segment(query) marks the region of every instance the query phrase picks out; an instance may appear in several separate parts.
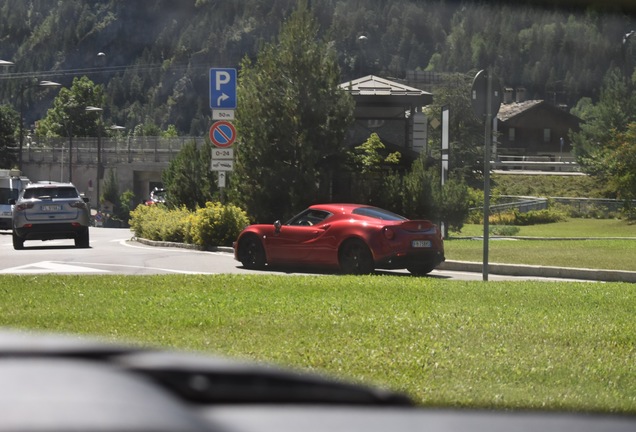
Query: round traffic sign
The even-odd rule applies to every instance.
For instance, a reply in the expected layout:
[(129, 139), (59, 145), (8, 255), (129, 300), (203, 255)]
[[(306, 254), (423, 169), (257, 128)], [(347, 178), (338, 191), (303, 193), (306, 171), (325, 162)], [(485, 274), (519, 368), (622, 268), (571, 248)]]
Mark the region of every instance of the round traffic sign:
[(485, 70), (480, 70), (474, 78), (471, 90), (471, 104), (474, 112), (477, 117), (482, 118), (486, 116), (489, 108), (490, 108), (490, 114), (492, 117), (496, 116), (499, 111), (502, 100), (501, 84), (498, 78), (492, 74), (490, 78), (491, 93), (490, 102), (490, 107), (488, 105), (488, 72)]
[(217, 147), (223, 148), (232, 146), (236, 139), (236, 130), (233, 124), (227, 121), (216, 121), (210, 129), (209, 136), (212, 143)]

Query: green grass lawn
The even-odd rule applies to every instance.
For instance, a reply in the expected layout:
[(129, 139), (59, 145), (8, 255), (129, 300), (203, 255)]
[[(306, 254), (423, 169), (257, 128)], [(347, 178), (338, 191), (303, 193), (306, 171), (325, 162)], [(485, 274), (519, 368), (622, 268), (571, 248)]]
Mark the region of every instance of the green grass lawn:
[(0, 276), (0, 320), (1, 326), (99, 336), (113, 340), (208, 352), (296, 367), (407, 392), (419, 403), (430, 406), (553, 409), (636, 413), (636, 285), (623, 283), (525, 282), (466, 282), (404, 276), (276, 276), (202, 275), (136, 276), (5, 276)]
[[(613, 220), (574, 219), (564, 222), (520, 227), (519, 237), (535, 238), (534, 240), (503, 240), (490, 235), (489, 248), (489, 262), (500, 263), (521, 264), (636, 271), (636, 224), (629, 224), (625, 221)], [(460, 233), (451, 233), (450, 238), (445, 241), (446, 258), (451, 260), (483, 262), (483, 240), (465, 239), (467, 237), (483, 235), (483, 225), (466, 225)], [(577, 240), (589, 236), (590, 240)], [(550, 240), (536, 240), (540, 238)]]

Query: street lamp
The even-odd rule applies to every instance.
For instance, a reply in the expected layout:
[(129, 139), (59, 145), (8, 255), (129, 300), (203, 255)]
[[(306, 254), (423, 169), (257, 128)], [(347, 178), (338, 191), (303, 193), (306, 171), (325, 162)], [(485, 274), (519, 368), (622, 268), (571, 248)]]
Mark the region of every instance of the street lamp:
[(1, 60), (0, 58), (0, 66), (10, 66), (14, 65), (14, 63), (9, 61)]
[(22, 154), (24, 135), (24, 94), (27, 89), (35, 87), (58, 87), (62, 85), (56, 82), (50, 81), (40, 81), (37, 83), (28, 83), (20, 85), (20, 113), (19, 136), (19, 159), (18, 168), (21, 172), (22, 168)]
[(623, 69), (624, 67), (623, 72), (626, 77), (628, 76), (628, 57), (627, 53), (628, 49), (628, 44), (630, 40), (636, 33), (636, 31), (632, 30), (624, 35), (622, 41)]
[(103, 171), (101, 159), (101, 126), (102, 128), (101, 116), (103, 109), (98, 107), (92, 106), (87, 106), (84, 111), (91, 112), (97, 112), (100, 114), (99, 116), (97, 128), (97, 161), (96, 190), (97, 202), (96, 207), (99, 212), (100, 209), (100, 181), (103, 177)]

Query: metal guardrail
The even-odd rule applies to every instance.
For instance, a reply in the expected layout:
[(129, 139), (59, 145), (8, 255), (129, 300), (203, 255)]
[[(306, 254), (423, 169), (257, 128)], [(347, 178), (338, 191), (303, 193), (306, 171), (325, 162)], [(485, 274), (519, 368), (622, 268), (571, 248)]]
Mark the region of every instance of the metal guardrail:
[[(196, 142), (200, 146), (204, 141), (204, 137), (187, 137), (173, 138), (151, 137), (126, 137), (122, 138), (100, 138), (102, 163), (106, 164), (129, 163), (168, 163), (178, 154), (186, 143)], [(37, 142), (27, 142), (23, 149), (23, 163), (66, 163), (68, 159), (69, 138), (39, 138)], [(97, 164), (98, 142), (97, 138), (72, 138), (72, 158), (74, 163)]]
[[(606, 217), (613, 213), (617, 213), (624, 209), (626, 204), (624, 200), (596, 198), (550, 197), (502, 196), (498, 198), (505, 201), (490, 206), (491, 213), (499, 213), (509, 211), (515, 209), (522, 213), (548, 209), (550, 201), (571, 207), (574, 212), (583, 215), (597, 214)], [(483, 209), (479, 207), (469, 209), (475, 211)], [(632, 201), (631, 206), (636, 208), (636, 201)]]
[(517, 161), (492, 161), (491, 165), (493, 169), (508, 170), (528, 170), (545, 171), (568, 172), (576, 172), (580, 171), (580, 167), (576, 162), (562, 161), (552, 161), (548, 162), (544, 161), (519, 160)]

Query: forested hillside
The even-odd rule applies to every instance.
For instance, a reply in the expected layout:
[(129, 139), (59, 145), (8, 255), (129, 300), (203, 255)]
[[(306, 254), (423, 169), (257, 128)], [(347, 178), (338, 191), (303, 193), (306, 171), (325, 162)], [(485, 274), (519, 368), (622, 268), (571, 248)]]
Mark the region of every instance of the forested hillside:
[[(27, 78), (52, 79), (69, 87), (73, 77), (86, 75), (96, 83), (104, 84), (107, 101), (104, 115), (131, 131), (139, 124), (154, 124), (164, 129), (173, 124), (181, 134), (202, 135), (209, 127), (208, 71), (210, 67), (237, 67), (244, 56), (255, 57), (260, 47), (276, 38), (282, 22), (296, 6), (298, 0), (90, 0), (0, 0), (0, 59), (14, 62), (14, 66), (0, 68), (0, 103), (18, 107), (20, 88)], [(619, 13), (608, 14), (598, 8), (573, 9), (567, 1), (564, 7), (537, 8), (524, 1), (506, 2), (382, 0), (311, 0), (310, 4), (324, 34), (332, 41), (338, 55), (343, 81), (369, 74), (404, 79), (409, 69), (472, 74), (482, 68), (491, 67), (507, 86), (526, 88), (530, 97), (542, 98), (572, 106), (583, 97), (597, 98), (603, 77), (611, 66), (634, 65), (633, 48), (622, 44), (624, 34), (636, 28), (635, 17)], [(40, 102), (27, 91), (25, 101), (27, 124), (43, 115), (50, 100)]]

